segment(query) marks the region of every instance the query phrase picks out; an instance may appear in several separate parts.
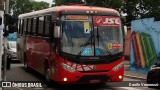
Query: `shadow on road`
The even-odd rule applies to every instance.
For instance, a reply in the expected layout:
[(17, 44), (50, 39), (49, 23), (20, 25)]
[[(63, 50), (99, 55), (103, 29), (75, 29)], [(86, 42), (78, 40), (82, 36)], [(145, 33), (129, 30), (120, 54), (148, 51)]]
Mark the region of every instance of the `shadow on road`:
[[(67, 85), (55, 83), (56, 82), (50, 82), (52, 83), (48, 86), (45, 82), (44, 76), (33, 70), (29, 70), (29, 72), (25, 72), (24, 65), (18, 62), (14, 62), (13, 64), (12, 62), (12, 66), (11, 69), (7, 71), (7, 75), (8, 81), (15, 81), (26, 82), (30, 82), (28, 83), (33, 82), (33, 83), (35, 82), (42, 83), (43, 89), (40, 90), (114, 90), (110, 88), (112, 87), (107, 86), (107, 84), (67, 84)], [(37, 89), (35, 88), (36, 89), (31, 89), (33, 90)]]
[[(48, 90), (47, 88), (53, 88), (51, 89), (53, 90), (54, 87), (54, 90), (94, 90), (105, 89), (109, 90), (108, 89), (114, 90), (110, 88), (112, 87), (107, 86), (107, 84), (59, 84), (55, 82), (52, 81), (48, 86), (45, 82), (44, 76), (42, 75), (41, 75), (33, 70), (30, 70), (29, 73), (30, 73), (34, 76), (40, 79), (40, 80), (43, 85), (42, 86), (46, 89), (44, 90)], [(22, 68), (24, 69), (23, 66)], [(49, 89), (50, 90), (52, 90), (50, 89)]]

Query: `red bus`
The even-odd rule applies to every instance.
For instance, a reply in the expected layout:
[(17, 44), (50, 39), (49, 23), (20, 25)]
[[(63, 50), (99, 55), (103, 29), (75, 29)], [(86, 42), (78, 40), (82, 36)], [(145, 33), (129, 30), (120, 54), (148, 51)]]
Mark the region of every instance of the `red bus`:
[(124, 57), (124, 41), (123, 43), (124, 30), (120, 16), (120, 15), (116, 10), (107, 8), (88, 6), (77, 6), (72, 5), (68, 6), (58, 6), (46, 9), (19, 15), (19, 25), (17, 43), (17, 47), (18, 59), (22, 61), (26, 70), (28, 69), (32, 69), (44, 75), (47, 81), (51, 80), (60, 83), (97, 83), (113, 81), (122, 81), (124, 73), (124, 63), (123, 65)]

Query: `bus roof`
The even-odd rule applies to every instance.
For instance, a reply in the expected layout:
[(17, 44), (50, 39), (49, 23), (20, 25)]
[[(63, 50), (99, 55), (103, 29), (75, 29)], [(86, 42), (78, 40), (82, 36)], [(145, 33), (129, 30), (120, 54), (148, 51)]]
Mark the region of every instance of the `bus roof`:
[(78, 11), (76, 12), (81, 11), (86, 11), (84, 12), (89, 11), (94, 11), (104, 13), (108, 12), (106, 13), (110, 13), (116, 16), (120, 16), (118, 12), (119, 11), (117, 11), (113, 9), (100, 7), (88, 6), (55, 6), (57, 7), (53, 7), (45, 9), (32, 12), (19, 15), (19, 18), (32, 17), (30, 16), (45, 14), (52, 12), (61, 12), (66, 11), (64, 12), (69, 11)]

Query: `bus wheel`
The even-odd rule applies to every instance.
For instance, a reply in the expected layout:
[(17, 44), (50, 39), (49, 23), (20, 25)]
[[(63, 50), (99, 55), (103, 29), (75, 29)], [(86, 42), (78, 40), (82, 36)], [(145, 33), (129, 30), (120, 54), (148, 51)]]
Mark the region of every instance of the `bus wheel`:
[(27, 61), (24, 60), (24, 68), (27, 73), (28, 71), (29, 73), (30, 69), (28, 66)]
[(24, 67), (25, 71), (28, 72), (30, 71), (30, 67), (29, 69), (26, 57), (26, 53), (23, 54)]
[(45, 80), (48, 86), (49, 85), (50, 87), (51, 81), (50, 70), (47, 64), (45, 66)]

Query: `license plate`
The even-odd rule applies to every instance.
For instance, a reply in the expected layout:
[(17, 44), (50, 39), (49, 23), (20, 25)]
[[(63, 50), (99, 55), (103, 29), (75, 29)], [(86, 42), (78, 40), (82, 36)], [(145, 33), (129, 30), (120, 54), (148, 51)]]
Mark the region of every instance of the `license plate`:
[(90, 83), (99, 83), (101, 81), (99, 80), (90, 80)]

